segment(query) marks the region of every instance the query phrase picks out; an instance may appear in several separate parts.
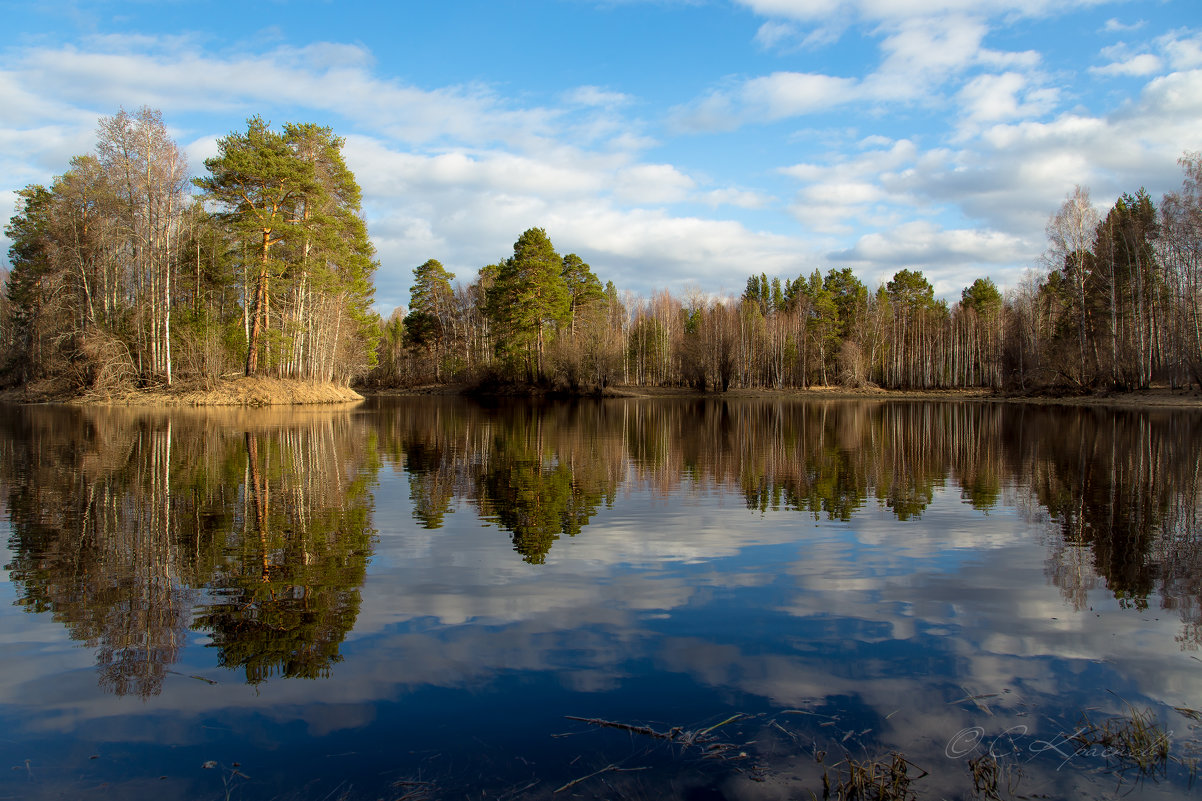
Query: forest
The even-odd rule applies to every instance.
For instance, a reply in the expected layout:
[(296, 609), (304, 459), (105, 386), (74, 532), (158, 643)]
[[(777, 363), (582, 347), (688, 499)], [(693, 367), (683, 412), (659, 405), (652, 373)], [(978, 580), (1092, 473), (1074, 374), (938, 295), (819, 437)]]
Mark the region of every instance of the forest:
[(361, 211), (360, 190), (342, 155), (343, 140), (326, 127), (289, 123), (279, 132), (258, 117), (249, 119), (246, 130), (218, 140), (218, 155), (205, 161), (206, 175), (192, 179), (179, 147), (168, 135), (160, 113), (145, 106), (134, 114), (123, 111), (99, 121), (95, 151), (73, 158), (68, 169), (48, 186), (30, 185), (19, 191), (18, 207), (5, 230), (11, 242), (0, 327), (4, 379), (10, 385), (49, 379), (76, 389), (106, 392), (121, 388), (171, 384), (178, 379), (214, 379), (232, 373), (348, 383), (372, 367), (378, 332), (377, 318), (371, 310), (376, 259)]
[(645, 299), (604, 284), (577, 254), (558, 255), (543, 228), (528, 229), (515, 243), (512, 256), (482, 268), (471, 284), (456, 283), (436, 259), (415, 268), (409, 310), (397, 310), (383, 324), (377, 365), (366, 381), (385, 386), (455, 381), (514, 381), (576, 391), (599, 389), (611, 384), (690, 387), (700, 390), (828, 386), (927, 389), (979, 387), (1024, 392), (1146, 389), (1156, 382), (1180, 389), (1202, 381), (1202, 155), (1189, 153), (1180, 160), (1184, 175), (1181, 191), (1164, 196), (1158, 208), (1144, 189), (1122, 195), (1103, 218), (1097, 214), (1086, 189), (1077, 186), (1047, 223), (1048, 246), (1041, 265), (1033, 265), (1020, 284), (1005, 294), (988, 278), (976, 278), (952, 304), (938, 298), (921, 269), (902, 269), (873, 291), (846, 266), (791, 279), (752, 274), (740, 297), (715, 297), (693, 288), (680, 297), (664, 291)]
[(99, 120), (95, 152), (75, 157), (50, 186), (26, 186), (5, 232), (12, 242), (0, 305), (0, 389), (43, 381), (95, 393), (241, 375), (329, 381), (375, 388), (444, 384), (535, 387), (589, 393), (614, 385), (675, 386), (706, 390), (827, 386), (929, 389), (976, 387), (1024, 392), (1202, 386), (1202, 154), (1182, 156), (1183, 186), (1156, 203), (1143, 189), (1120, 196), (1103, 217), (1080, 186), (1047, 221), (1047, 252), (1005, 295), (989, 278), (976, 278), (953, 303), (942, 300), (918, 267), (902, 269), (873, 289), (844, 266), (790, 278), (752, 274), (739, 297), (710, 295), (698, 288), (641, 297), (602, 281), (578, 254), (559, 255), (545, 230), (532, 227), (519, 236), (510, 255), (480, 269), (471, 282), (459, 282), (434, 258), (414, 268), (409, 305), (381, 318), (372, 308), (377, 260), (362, 214), (360, 188), (342, 156), (343, 140), (324, 126), (289, 123), (277, 131), (259, 117), (220, 140), (201, 177), (194, 177), (157, 111), (146, 107)]

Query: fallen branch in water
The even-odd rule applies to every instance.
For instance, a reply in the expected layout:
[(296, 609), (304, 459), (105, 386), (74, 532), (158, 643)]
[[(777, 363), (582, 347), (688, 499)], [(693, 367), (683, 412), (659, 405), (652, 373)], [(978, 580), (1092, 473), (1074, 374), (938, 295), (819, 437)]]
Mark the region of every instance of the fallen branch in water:
[(667, 732), (661, 732), (645, 726), (638, 726), (596, 718), (587, 718), (569, 715), (564, 718), (583, 722), (595, 726), (613, 728), (659, 739), (676, 740), (682, 729), (678, 727), (674, 727)]
[[(609, 772), (633, 772), (650, 769), (647, 767), (625, 768), (621, 768), (613, 764), (611, 764), (599, 770), (585, 776), (578, 778), (567, 783), (553, 791), (556, 794), (572, 787), (598, 775)], [(574, 718), (572, 719), (585, 720), (581, 718)]]
[(565, 716), (565, 718), (582, 722), (599, 727), (613, 728), (658, 739), (662, 739), (687, 745), (692, 745), (706, 741), (707, 735), (721, 727), (747, 717), (745, 713), (736, 713), (726, 719), (699, 731), (686, 731), (682, 726), (674, 726), (666, 732), (659, 731), (647, 726), (639, 726), (597, 718), (588, 718), (576, 716)]

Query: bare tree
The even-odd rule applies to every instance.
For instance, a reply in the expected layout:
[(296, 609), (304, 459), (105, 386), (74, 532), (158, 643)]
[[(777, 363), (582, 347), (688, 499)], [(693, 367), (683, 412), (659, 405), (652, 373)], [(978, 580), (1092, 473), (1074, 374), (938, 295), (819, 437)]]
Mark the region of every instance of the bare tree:
[(1063, 270), (1073, 289), (1078, 335), (1082, 382), (1087, 361), (1087, 339), (1088, 317), (1087, 291), (1090, 274), (1091, 249), (1100, 218), (1090, 201), (1088, 189), (1077, 184), (1058, 211), (1051, 215), (1045, 229), (1049, 240), (1049, 248), (1046, 255), (1047, 262), (1052, 269)]

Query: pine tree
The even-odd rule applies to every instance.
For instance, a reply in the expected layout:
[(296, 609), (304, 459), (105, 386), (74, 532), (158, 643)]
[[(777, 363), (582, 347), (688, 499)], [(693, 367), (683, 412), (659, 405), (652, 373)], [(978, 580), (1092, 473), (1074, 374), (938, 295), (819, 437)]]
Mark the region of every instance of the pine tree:
[(282, 264), (275, 258), (273, 248), (290, 239), (303, 240), (306, 229), (318, 221), (302, 217), (305, 201), (314, 204), (324, 192), (313, 163), (297, 158), (286, 135), (271, 130), (268, 123), (257, 116), (249, 119), (246, 134), (232, 133), (218, 141), (219, 155), (205, 161), (209, 175), (193, 181), (219, 209), (219, 218), (235, 235), (253, 245), (257, 254), (255, 268), (244, 265), (245, 310), (247, 331), (245, 374), (251, 377), (258, 372), (260, 348), (267, 311), (269, 281), (282, 272)]
[(570, 311), (568, 291), (562, 275), (562, 261), (542, 228), (530, 228), (515, 242), (513, 256), (501, 264), (495, 281), (487, 296), (488, 314), (497, 328), (495, 341), (498, 355), (523, 369), (529, 380), (542, 374), (542, 358), (546, 347), (554, 337), (559, 327), (567, 322)]

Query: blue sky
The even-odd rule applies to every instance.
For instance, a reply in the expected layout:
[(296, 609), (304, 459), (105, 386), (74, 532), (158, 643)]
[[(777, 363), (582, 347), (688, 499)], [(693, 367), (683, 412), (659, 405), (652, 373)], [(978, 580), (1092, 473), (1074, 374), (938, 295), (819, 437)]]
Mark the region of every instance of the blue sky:
[(561, 253), (576, 252), (621, 289), (646, 296), (659, 290), (739, 293), (751, 272), (788, 277), (849, 265), (873, 288), (903, 267), (921, 269), (945, 298), (984, 275), (1009, 288), (1041, 260), (1046, 221), (1077, 183), (1087, 187), (1101, 212), (1121, 193), (1146, 187), (1154, 199), (1181, 186), (1177, 157), (1202, 148), (1202, 7), (1194, 0), (646, 0), (493, 2), (79, 2), (0, 2), (8, 33), (0, 53), (0, 208), (12, 209), (17, 188), (61, 174), (72, 156), (93, 149), (97, 118), (145, 104), (158, 107), (197, 174), (220, 136), (245, 127), (246, 117), (326, 124), (347, 139), (346, 155), (362, 186), (369, 228), (379, 251), (377, 305), (383, 313), (407, 302), (412, 268), (435, 257), (466, 283), (481, 266), (507, 256), (523, 229), (543, 226)]

